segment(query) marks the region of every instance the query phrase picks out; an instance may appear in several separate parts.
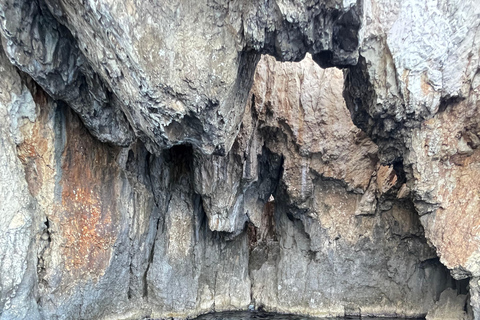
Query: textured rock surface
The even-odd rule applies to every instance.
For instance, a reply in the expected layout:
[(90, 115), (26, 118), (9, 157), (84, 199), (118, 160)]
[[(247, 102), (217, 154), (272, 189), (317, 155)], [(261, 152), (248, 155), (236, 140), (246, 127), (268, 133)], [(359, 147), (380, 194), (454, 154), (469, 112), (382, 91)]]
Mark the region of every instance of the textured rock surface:
[(457, 294), (456, 290), (451, 289), (447, 289), (441, 294), (440, 298), (435, 307), (426, 315), (426, 320), (437, 320), (446, 319), (453, 320), (457, 319), (460, 320), (469, 319), (464, 309), (466, 303), (467, 295), (463, 294)]
[(8, 71), (22, 89), (28, 112), (15, 109), (15, 116), (31, 117), (18, 122), (15, 135), (7, 133), (26, 196), (36, 207), (29, 210), (33, 224), (20, 229), (29, 231), (24, 241), (22, 266), (34, 272), (20, 274), (20, 281), (30, 284), (19, 289), (18, 302), (6, 300), (1, 316), (9, 319), (9, 310), (22, 310), (30, 317), (39, 308), (38, 319), (97, 319), (155, 317), (186, 317), (210, 311), (245, 309), (252, 303), (267, 310), (318, 315), (399, 315), (412, 316), (426, 314), (442, 291), (453, 284), (423, 237), (423, 230), (410, 202), (396, 197), (400, 182), (392, 169), (377, 165), (377, 148), (351, 121), (341, 98), (342, 74), (338, 69), (322, 70), (309, 57), (300, 63), (281, 64), (272, 58), (263, 58), (259, 65), (240, 133), (227, 157), (203, 155), (189, 146), (176, 146), (156, 156), (148, 153), (140, 141), (129, 148), (112, 147), (97, 141), (86, 130), (78, 117), (62, 103), (53, 101), (27, 76), (18, 74), (3, 58)]
[(131, 141), (132, 129), (153, 150), (181, 143), (191, 143), (208, 153), (216, 152), (222, 154), (229, 150), (237, 133), (259, 53), (270, 53), (283, 60), (300, 60), (309, 51), (322, 63), (340, 65), (355, 63), (358, 53), (359, 8), (352, 1), (274, 1), (270, 3), (241, 1), (199, 2), (177, 1), (159, 4), (136, 1), (109, 2), (43, 1), (4, 0), (0, 9), (1, 25), (6, 51), (13, 63), (29, 74), (55, 98), (67, 101), (81, 115), (93, 134), (102, 140), (124, 145)]
[[(443, 264), (452, 269), (455, 278), (477, 277), (479, 272), (478, 213), (478, 156), (477, 152), (479, 131), (478, 113), (479, 17), (479, 6), (475, 2), (435, 1), (430, 2), (414, 1), (400, 4), (387, 1), (366, 1), (359, 64), (348, 72), (345, 95), (349, 108), (354, 116), (354, 122), (371, 135), (378, 144), (382, 161), (402, 165), (407, 177), (407, 185), (426, 232), (427, 238), (436, 249)], [(471, 305), (479, 305), (478, 298), (474, 298)], [(478, 290), (476, 285), (472, 283), (471, 290)]]
[[(187, 317), (210, 311), (246, 309), (250, 304), (272, 311), (320, 315), (392, 315), (442, 317), (452, 310), (457, 318), (474, 316), (462, 306), (467, 298), (477, 319), (480, 311), (480, 287), (478, 193), (480, 129), (478, 118), (479, 6), (473, 1), (361, 1), (183, 2), (106, 1), (6, 0), (0, 1), (0, 31), (5, 54), (0, 54), (0, 223), (0, 319), (115, 319), (151, 317)], [(318, 65), (348, 67), (345, 76), (337, 69), (321, 70)], [(311, 52), (301, 63), (281, 63), (274, 60), (299, 60)], [(449, 268), (457, 281), (452, 279), (443, 265)], [(470, 297), (465, 297), (468, 280)], [(263, 52), (274, 56), (259, 58)]]
[[(275, 201), (266, 205), (264, 214), (274, 210), (273, 223), (261, 223), (256, 231), (250, 259), (253, 297), (257, 304), (264, 304), (268, 310), (326, 315), (393, 315), (414, 316), (424, 314), (439, 294), (442, 286), (448, 286), (447, 278), (435, 259), (435, 254), (423, 240), (423, 231), (409, 201), (398, 198), (397, 193), (402, 183), (393, 169), (378, 165), (377, 146), (357, 128), (352, 123), (341, 98), (342, 73), (336, 69), (322, 70), (308, 57), (299, 64), (275, 62), (273, 58), (264, 58), (258, 66), (251, 100), (259, 132), (264, 138), (266, 148), (283, 158), (280, 180), (274, 194)], [(262, 230), (267, 225), (275, 231), (270, 235)]]
[[(191, 186), (191, 169), (192, 149), (171, 151), (160, 157), (152, 157), (141, 144), (124, 149), (109, 146), (94, 139), (72, 111), (48, 98), (42, 90), (30, 82), (31, 93), (23, 86), (31, 110), (14, 110), (13, 115), (30, 115), (35, 122), (23, 121), (20, 131), (22, 139), (17, 142), (17, 149), (13, 140), (6, 140), (7, 151), (13, 153), (1, 163), (11, 166), (5, 173), (18, 173), (20, 181), (16, 190), (5, 184), (5, 201), (13, 204), (4, 208), (7, 229), (2, 240), (3, 259), (2, 270), (2, 319), (69, 319), (140, 318), (145, 316), (190, 315), (208, 311), (215, 305), (218, 310), (244, 307), (250, 302), (248, 274), (248, 248), (245, 234), (228, 243), (208, 230), (198, 197), (193, 194)], [(14, 68), (10, 67), (20, 88), (22, 83)], [(25, 198), (12, 202), (12, 192)], [(25, 208), (14, 208), (17, 203), (25, 203)], [(19, 271), (10, 276), (8, 271), (12, 268)], [(4, 136), (9, 139), (14, 135), (7, 131)], [(177, 163), (185, 155), (185, 162)]]
[(0, 55), (0, 73), (2, 80), (0, 84), (0, 239), (0, 310), (2, 319), (39, 319), (38, 309), (35, 297), (37, 283), (36, 270), (36, 253), (34, 243), (37, 237), (35, 230), (39, 229), (41, 222), (36, 214), (36, 203), (29, 192), (24, 170), (16, 151), (15, 142), (21, 142), (22, 136), (18, 129), (23, 123), (35, 120), (35, 105), (30, 94), (22, 82), (14, 67), (10, 65), (2, 51)]

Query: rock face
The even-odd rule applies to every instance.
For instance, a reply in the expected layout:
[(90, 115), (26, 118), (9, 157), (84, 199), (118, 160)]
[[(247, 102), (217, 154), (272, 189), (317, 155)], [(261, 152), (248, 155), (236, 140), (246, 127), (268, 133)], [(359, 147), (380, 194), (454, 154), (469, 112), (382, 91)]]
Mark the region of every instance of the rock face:
[(283, 60), (301, 60), (309, 51), (322, 63), (332, 65), (345, 65), (355, 63), (358, 55), (359, 8), (352, 1), (300, 1), (296, 2), (282, 1), (239, 1), (201, 2), (177, 1), (159, 4), (136, 1), (109, 2), (45, 1), (6, 0), (2, 2), (0, 13), (5, 50), (13, 63), (29, 74), (54, 98), (66, 101), (80, 114), (90, 131), (101, 140), (124, 146), (130, 143), (133, 135), (140, 137), (152, 151), (159, 152), (163, 147), (184, 143), (192, 144), (206, 153), (225, 154), (231, 147), (237, 133), (259, 53), (269, 53)]
[[(245, 310), (251, 305), (270, 311), (326, 316), (426, 316), (432, 319), (480, 317), (480, 268), (478, 234), (478, 190), (480, 130), (477, 116), (480, 7), (472, 1), (357, 1), (215, 1), (154, 3), (133, 1), (1, 0), (0, 105), (0, 319), (96, 319), (185, 318), (212, 311)], [(333, 65), (347, 69), (321, 69)]]
[[(479, 80), (478, 75), (479, 51), (479, 6), (473, 2), (436, 1), (432, 2), (413, 1), (400, 5), (384, 1), (366, 1), (359, 64), (349, 70), (346, 78), (345, 97), (356, 124), (367, 132), (379, 144), (381, 162), (396, 163), (402, 166), (407, 178), (407, 185), (429, 241), (436, 249), (442, 263), (452, 270), (455, 278), (460, 279), (472, 277), (472, 297), (478, 297), (476, 279), (479, 271), (478, 212), (478, 155), (477, 150), (479, 140), (478, 101)], [(477, 313), (480, 305), (478, 298), (474, 298), (471, 302)]]
[(18, 129), (25, 121), (33, 121), (35, 117), (35, 104), (26, 87), (22, 85), (21, 80), (14, 67), (9, 64), (4, 54), (0, 56), (2, 82), (0, 84), (0, 171), (0, 192), (1, 196), (0, 217), (1, 226), (0, 241), (0, 253), (2, 258), (0, 264), (0, 303), (1, 317), (5, 319), (16, 319), (39, 318), (38, 308), (35, 297), (36, 282), (36, 252), (35, 243), (40, 231), (41, 219), (36, 214), (36, 203), (29, 191), (22, 165), (16, 151), (16, 143), (22, 142), (22, 138)]
[[(30, 262), (33, 273), (19, 274), (19, 279), (32, 285), (16, 289), (23, 295), (37, 297), (29, 308), (41, 310), (37, 319), (111, 318), (116, 317), (184, 317), (215, 310), (245, 309), (251, 303), (273, 311), (320, 315), (395, 315), (416, 316), (427, 312), (443, 289), (453, 284), (423, 237), (423, 231), (409, 199), (397, 199), (398, 180), (392, 168), (378, 165), (377, 148), (351, 121), (341, 98), (342, 74), (338, 69), (322, 70), (308, 57), (300, 63), (283, 64), (266, 57), (260, 62), (238, 138), (227, 157), (203, 155), (188, 146), (174, 147), (157, 156), (148, 153), (141, 142), (124, 149), (97, 142), (86, 130), (78, 117), (63, 104), (52, 100), (30, 79), (7, 64), (9, 75), (24, 92), (23, 104), (27, 111), (13, 110), (19, 119), (16, 131), (21, 137), (11, 142), (26, 197), (37, 206), (30, 209), (31, 220), (38, 220), (25, 239), (23, 268)], [(3, 309), (6, 313), (13, 306), (22, 309), (29, 300), (19, 295), (20, 305), (6, 300)], [(25, 318), (32, 319), (34, 314), (27, 310)], [(367, 284), (362, 293), (357, 290)], [(329, 84), (316, 86), (327, 80)]]
[(432, 309), (426, 316), (426, 320), (445, 319), (451, 319), (449, 320), (458, 319), (458, 320), (469, 319), (465, 311), (462, 307), (466, 302), (467, 295), (458, 295), (456, 291), (452, 289), (447, 289), (442, 293), (438, 302), (437, 303), (437, 307)]

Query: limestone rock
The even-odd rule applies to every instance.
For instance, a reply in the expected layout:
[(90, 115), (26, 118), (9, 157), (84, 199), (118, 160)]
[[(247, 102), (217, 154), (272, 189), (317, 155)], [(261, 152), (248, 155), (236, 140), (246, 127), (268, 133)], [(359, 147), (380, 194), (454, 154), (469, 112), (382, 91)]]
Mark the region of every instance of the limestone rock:
[[(392, 168), (383, 176), (377, 163), (376, 146), (352, 124), (341, 98), (342, 76), (338, 70), (322, 70), (309, 58), (298, 64), (282, 64), (265, 56), (260, 64), (239, 135), (227, 157), (205, 155), (189, 146), (177, 146), (153, 156), (140, 141), (126, 149), (99, 142), (91, 136), (76, 115), (63, 103), (52, 99), (26, 75), (18, 76), (18, 83), (25, 83), (23, 97), (31, 104), (28, 111), (15, 111), (31, 119), (17, 122), (18, 139), (9, 141), (25, 171), (23, 184), (36, 207), (31, 214), (39, 223), (20, 228), (29, 232), (23, 259), (33, 265), (33, 272), (22, 276), (29, 284), (12, 304), (12, 310), (23, 308), (30, 303), (32, 310), (41, 309), (38, 319), (73, 319), (79, 316), (86, 319), (157, 317), (188, 317), (211, 311), (243, 310), (253, 303), (268, 310), (316, 315), (423, 315), (431, 308), (437, 295), (450, 285), (449, 277), (423, 238), (423, 232), (409, 200), (396, 200), (397, 184), (390, 179)], [(354, 291), (363, 283), (370, 283), (362, 296)], [(315, 86), (319, 79), (332, 79), (331, 85)], [(378, 187), (377, 181), (389, 181), (389, 188)], [(325, 140), (317, 140), (315, 132), (321, 132)], [(7, 67), (15, 71), (4, 58)]]
[(477, 277), (479, 272), (478, 213), (478, 162), (476, 149), (478, 145), (478, 90), (479, 32), (479, 6), (474, 2), (445, 1), (433, 2), (412, 1), (397, 3), (386, 1), (365, 1), (365, 7), (359, 64), (348, 71), (346, 78), (345, 97), (355, 123), (365, 130), (379, 146), (381, 160), (388, 164), (401, 163), (408, 179), (406, 186), (410, 191), (425, 230), (427, 239), (435, 248), (443, 264), (449, 267), (456, 278)]
[[(0, 0), (0, 32), (5, 53), (0, 52), (0, 203), (0, 319), (90, 319), (185, 318), (212, 311), (245, 310), (250, 304), (272, 311), (327, 316), (423, 316), (431, 309), (431, 317), (454, 310), (459, 317), (472, 317), (448, 306), (456, 298), (448, 288), (456, 286), (445, 265), (457, 280), (470, 278), (470, 301), (475, 318), (480, 316), (480, 245), (478, 241), (478, 194), (480, 130), (478, 116), (480, 79), (478, 75), (480, 8), (474, 1), (402, 1), (374, 0), (356, 1), (217, 1), (148, 3), (143, 1)], [(338, 69), (323, 70), (317, 65), (349, 68), (344, 74)]]
[(468, 319), (465, 310), (467, 295), (457, 294), (457, 291), (449, 288), (442, 292), (439, 300), (434, 308), (430, 310), (426, 317), (426, 320), (440, 320), (444, 319), (453, 320), (463, 320)]
[[(449, 285), (448, 276), (435, 258), (435, 254), (423, 238), (423, 230), (409, 200), (397, 200), (396, 193), (402, 184), (393, 167), (378, 165), (377, 146), (353, 125), (341, 97), (342, 75), (339, 70), (321, 70), (308, 56), (301, 63), (280, 63), (269, 57), (261, 57), (239, 134), (228, 157), (195, 155), (193, 160), (195, 189), (201, 196), (210, 229), (235, 235), (244, 233), (243, 223), (248, 220), (249, 258), (249, 277), (252, 285), (251, 294), (255, 305), (271, 311), (290, 312), (320, 316), (359, 315), (389, 315), (422, 316), (431, 308), (440, 292)], [(364, 295), (359, 296), (356, 288), (361, 282), (370, 283), (371, 290), (364, 289)], [(344, 279), (332, 284), (331, 279)], [(404, 279), (412, 279), (406, 287)], [(358, 252), (363, 252), (363, 258), (358, 258)], [(394, 288), (402, 287), (399, 294)]]
[[(129, 0), (113, 3), (108, 1), (86, 2), (49, 0), (45, 1), (4, 0), (0, 10), (1, 28), (7, 53), (13, 63), (29, 74), (54, 97), (66, 101), (80, 114), (92, 133), (102, 140), (125, 146), (131, 141), (132, 131), (146, 143), (151, 151), (159, 152), (161, 148), (183, 143), (191, 143), (206, 153), (227, 154), (238, 131), (259, 53), (269, 53), (283, 60), (300, 60), (310, 51), (319, 62), (330, 65), (345, 65), (354, 64), (358, 55), (359, 8), (352, 1), (274, 1), (270, 3), (242, 1), (198, 2), (175, 1), (155, 4)], [(107, 118), (111, 120), (109, 124), (103, 124)]]
[[(252, 293), (256, 303), (269, 310), (283, 312), (295, 312), (320, 316), (361, 315), (391, 315), (418, 316), (424, 314), (433, 303), (442, 286), (449, 286), (441, 267), (433, 259), (434, 253), (422, 239), (423, 232), (408, 200), (394, 200), (400, 185), (393, 167), (378, 166), (377, 146), (352, 124), (341, 96), (342, 73), (334, 69), (324, 70), (315, 65), (308, 57), (300, 63), (279, 63), (268, 57), (263, 57), (258, 66), (247, 111), (254, 116), (266, 148), (282, 157), (282, 173), (274, 194), (274, 201), (264, 205), (264, 216), (274, 207), (273, 222), (266, 222), (250, 230), (252, 247), (251, 260)], [(361, 287), (360, 282), (369, 283), (372, 289), (363, 288), (363, 295), (354, 288)], [(402, 298), (392, 288), (408, 291), (408, 299)], [(267, 228), (274, 229), (273, 236), (262, 237)], [(401, 284), (404, 278), (412, 279), (408, 289)], [(430, 283), (424, 286), (413, 285), (414, 282)], [(367, 270), (376, 270), (370, 278)], [(362, 258), (358, 258), (357, 252), (363, 252)], [(397, 301), (395, 306), (388, 301)]]
[(19, 1), (4, 1), (1, 6), (1, 29), (5, 32), (2, 41), (5, 51), (11, 62), (18, 66), (25, 72), (33, 76), (36, 82), (41, 85), (48, 94), (56, 99), (67, 102), (81, 117), (84, 122), (95, 136), (102, 141), (125, 146), (133, 141), (134, 135), (125, 116), (118, 107), (119, 101), (111, 92), (89, 65), (69, 31), (52, 17), (47, 8), (42, 2), (32, 1), (25, 2)]
[(383, 162), (392, 162), (402, 158), (405, 151), (402, 135), (409, 135), (411, 129), (419, 126), (422, 121), (430, 118), (453, 102), (467, 98), (470, 93), (470, 86), (475, 74), (479, 56), (478, 50), (479, 8), (475, 1), (458, 2), (454, 1), (435, 1), (427, 3), (415, 0), (403, 2), (376, 0), (368, 0), (364, 2), (363, 19), (364, 23), (360, 32), (361, 46), (359, 63), (350, 69), (346, 78), (345, 97), (355, 123), (372, 137), (382, 151), (381, 155)]
[(29, 187), (25, 179), (25, 171), (19, 158), (15, 143), (22, 139), (19, 127), (26, 122), (35, 121), (35, 105), (31, 96), (14, 67), (10, 65), (0, 47), (0, 75), (2, 79), (0, 83), (0, 239), (0, 312), (2, 319), (41, 319), (34, 294), (37, 285), (35, 241), (37, 237), (35, 230), (42, 228), (42, 219), (36, 213), (36, 202), (29, 192)]

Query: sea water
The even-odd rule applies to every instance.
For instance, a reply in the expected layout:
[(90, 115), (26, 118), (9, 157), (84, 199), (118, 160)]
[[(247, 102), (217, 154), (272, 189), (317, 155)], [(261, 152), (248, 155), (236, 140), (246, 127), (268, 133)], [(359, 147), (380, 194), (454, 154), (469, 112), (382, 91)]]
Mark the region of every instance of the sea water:
[[(222, 312), (216, 313), (206, 314), (194, 319), (195, 320), (241, 320), (245, 319), (268, 320), (270, 319), (275, 320), (315, 320), (319, 319), (324, 320), (354, 320), (359, 319), (366, 320), (364, 319), (379, 320), (407, 320), (404, 318), (370, 318), (364, 317), (360, 318), (356, 317), (336, 318), (318, 318), (303, 316), (283, 314), (279, 314), (263, 312), (251, 311), (244, 312)], [(417, 318), (413, 319), (411, 318), (408, 320), (419, 320), (423, 318)]]

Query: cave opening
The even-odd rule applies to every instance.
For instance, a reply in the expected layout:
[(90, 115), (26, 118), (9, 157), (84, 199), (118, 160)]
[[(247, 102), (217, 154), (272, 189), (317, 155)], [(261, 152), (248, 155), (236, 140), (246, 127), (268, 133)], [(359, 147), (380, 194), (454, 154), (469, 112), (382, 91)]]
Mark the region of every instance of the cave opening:
[(171, 165), (171, 184), (176, 182), (183, 177), (187, 176), (191, 178), (191, 176), (193, 173), (193, 149), (192, 145), (188, 144), (183, 144), (179, 145), (176, 145), (166, 150), (164, 154), (165, 161)]
[[(345, 316), (368, 316), (376, 313), (379, 303), (384, 316), (423, 317), (436, 308), (443, 292), (453, 289), (458, 296), (469, 296), (468, 280), (455, 281), (446, 267), (441, 264), (434, 249), (425, 238), (424, 230), (407, 188), (408, 176), (401, 157), (394, 157), (390, 165), (381, 164), (378, 146), (351, 120), (359, 120), (346, 108), (344, 76), (340, 70), (322, 69), (308, 61), (312, 58), (308, 54), (304, 61), (296, 63), (275, 61), (272, 57), (261, 57), (247, 107), (254, 116), (256, 127), (266, 150), (283, 158), (276, 190), (272, 195), (273, 201), (264, 200), (263, 225), (275, 226), (271, 244), (266, 245), (259, 227), (250, 221), (246, 226), (251, 249), (250, 274), (253, 282), (261, 282), (262, 277), (274, 282), (285, 292), (295, 291), (297, 298), (274, 303), (260, 293), (252, 293), (253, 299), (263, 306), (286, 306), (295, 304), (303, 311), (317, 305), (326, 306), (331, 300), (343, 307)], [(264, 265), (275, 265), (280, 274), (287, 269), (298, 269), (285, 266), (285, 261), (294, 261), (298, 265), (307, 265), (295, 276), (295, 281), (310, 289), (309, 294), (301, 290), (286, 276), (273, 277), (261, 272)], [(274, 219), (270, 224), (266, 222), (272, 211)], [(462, 308), (467, 312), (468, 304), (464, 298)], [(303, 305), (308, 296), (311, 300), (308, 307)], [(266, 76), (266, 70), (273, 73)], [(356, 172), (349, 177), (349, 172)]]

